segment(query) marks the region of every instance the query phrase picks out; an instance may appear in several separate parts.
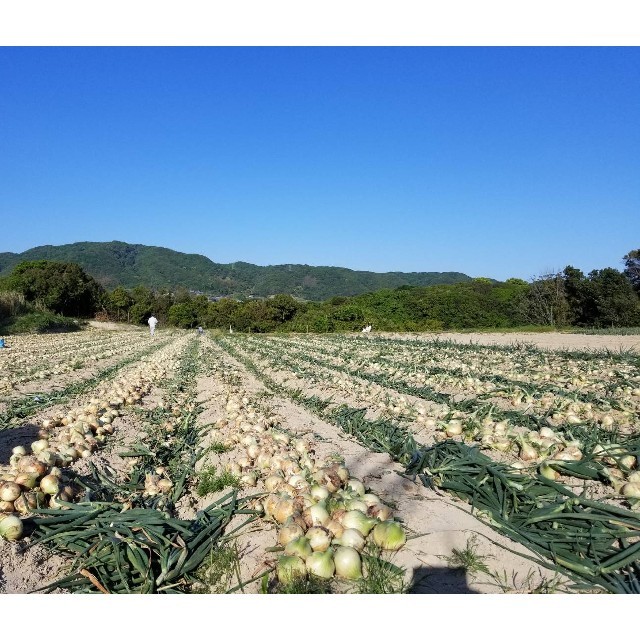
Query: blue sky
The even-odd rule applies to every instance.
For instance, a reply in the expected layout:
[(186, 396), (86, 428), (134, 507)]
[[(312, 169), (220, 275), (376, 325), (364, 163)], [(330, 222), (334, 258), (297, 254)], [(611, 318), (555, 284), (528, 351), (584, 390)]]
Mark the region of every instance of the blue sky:
[(217, 262), (245, 261), (260, 264), (303, 263), (379, 271), (460, 271), (476, 276), (526, 278), (570, 263), (586, 271), (607, 266), (622, 268), (621, 256), (640, 245), (640, 48), (80, 48), (16, 48), (0, 47), (0, 251), (21, 251), (37, 245), (117, 239), (206, 255)]

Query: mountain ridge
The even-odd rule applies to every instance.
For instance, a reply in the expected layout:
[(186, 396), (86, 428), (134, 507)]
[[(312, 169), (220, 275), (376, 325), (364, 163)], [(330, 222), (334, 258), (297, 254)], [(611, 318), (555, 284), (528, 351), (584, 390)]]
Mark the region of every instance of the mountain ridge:
[(29, 260), (52, 260), (78, 263), (108, 289), (121, 285), (128, 288), (143, 285), (156, 289), (182, 287), (214, 296), (236, 295), (264, 297), (280, 293), (286, 293), (310, 300), (322, 300), (337, 296), (351, 296), (383, 289), (391, 289), (403, 286), (426, 286), (434, 284), (449, 284), (471, 280), (468, 275), (458, 272), (379, 272), (353, 270), (348, 268), (294, 264), (259, 266), (248, 262), (218, 263), (203, 255), (185, 253), (162, 247), (127, 243), (115, 240), (108, 242), (80, 242), (62, 245), (44, 245), (32, 248), (20, 253), (6, 252), (0, 253), (0, 276), (7, 275), (16, 264)]

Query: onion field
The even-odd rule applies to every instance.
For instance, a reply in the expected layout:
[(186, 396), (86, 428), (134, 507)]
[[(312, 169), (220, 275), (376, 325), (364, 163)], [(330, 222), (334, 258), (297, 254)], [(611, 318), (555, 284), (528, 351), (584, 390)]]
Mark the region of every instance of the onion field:
[(0, 353), (0, 593), (538, 593), (543, 592), (640, 593), (640, 356), (634, 351), (550, 351), (520, 344), (498, 347), (456, 343), (431, 336), (330, 335), (247, 335), (178, 331), (95, 331), (9, 339)]

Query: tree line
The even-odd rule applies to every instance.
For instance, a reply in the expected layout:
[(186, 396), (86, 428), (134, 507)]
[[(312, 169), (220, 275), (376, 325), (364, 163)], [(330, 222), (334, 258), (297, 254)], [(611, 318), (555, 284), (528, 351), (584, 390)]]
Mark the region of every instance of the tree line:
[(144, 324), (152, 313), (162, 324), (183, 328), (203, 327), (244, 332), (270, 332), (277, 331), (322, 332), (359, 330), (368, 323), (378, 330), (397, 331), (427, 331), (472, 328), (506, 328), (526, 325), (592, 327), (596, 328), (640, 326), (640, 249), (624, 255), (625, 271), (607, 268), (585, 274), (570, 265), (560, 272), (542, 275), (529, 282), (514, 278), (501, 283), (480, 277), (462, 283), (425, 286), (403, 286), (350, 297), (342, 296), (319, 302), (306, 302), (284, 294), (253, 300), (224, 298), (214, 301), (186, 290), (152, 289), (143, 285), (128, 289), (121, 286), (108, 291), (76, 264), (43, 260), (20, 263), (9, 275), (0, 281), (0, 322), (12, 313), (5, 302), (12, 296), (19, 295), (25, 304), (12, 307), (15, 314), (36, 309), (62, 315)]

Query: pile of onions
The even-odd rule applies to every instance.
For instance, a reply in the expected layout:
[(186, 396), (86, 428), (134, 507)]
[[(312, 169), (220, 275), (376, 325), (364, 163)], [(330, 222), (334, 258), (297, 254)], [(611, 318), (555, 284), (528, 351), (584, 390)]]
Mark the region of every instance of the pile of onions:
[(224, 415), (215, 422), (225, 443), (236, 447), (235, 459), (227, 465), (227, 470), (241, 477), (241, 485), (251, 487), (260, 481), (269, 494), (259, 504), (266, 518), (276, 524), (278, 543), (284, 551), (277, 561), (276, 572), (280, 582), (289, 583), (309, 575), (327, 579), (335, 577), (348, 580), (356, 580), (362, 577), (362, 561), (360, 553), (368, 542), (385, 551), (395, 551), (403, 546), (407, 538), (401, 526), (393, 521), (392, 511), (376, 494), (368, 493), (364, 484), (351, 476), (346, 466), (334, 456), (330, 456), (320, 463), (310, 442), (292, 437), (278, 429), (276, 420), (261, 417), (245, 394), (231, 394), (227, 397)]

